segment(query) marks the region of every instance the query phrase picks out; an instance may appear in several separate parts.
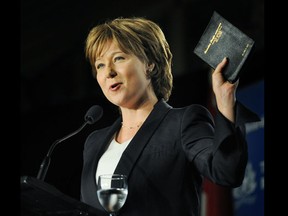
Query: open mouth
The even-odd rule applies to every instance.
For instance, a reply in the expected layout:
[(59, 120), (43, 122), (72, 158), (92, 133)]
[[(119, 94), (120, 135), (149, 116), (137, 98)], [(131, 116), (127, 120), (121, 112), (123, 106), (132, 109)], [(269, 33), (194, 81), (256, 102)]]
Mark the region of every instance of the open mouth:
[(120, 88), (121, 84), (122, 83), (116, 83), (112, 85), (111, 84), (110, 88), (113, 92), (114, 91)]

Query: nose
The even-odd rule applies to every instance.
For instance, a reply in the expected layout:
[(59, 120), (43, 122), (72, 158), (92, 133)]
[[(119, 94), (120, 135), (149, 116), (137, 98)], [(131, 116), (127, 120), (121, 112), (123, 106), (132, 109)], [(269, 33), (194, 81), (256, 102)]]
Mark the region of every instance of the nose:
[(107, 66), (106, 77), (109, 78), (113, 78), (118, 75), (117, 74), (117, 73), (110, 65), (108, 68)]

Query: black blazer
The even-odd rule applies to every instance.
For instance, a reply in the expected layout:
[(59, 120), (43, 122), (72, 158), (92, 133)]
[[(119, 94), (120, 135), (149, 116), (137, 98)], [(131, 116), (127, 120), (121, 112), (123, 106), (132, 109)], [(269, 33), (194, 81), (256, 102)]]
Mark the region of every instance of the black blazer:
[[(128, 175), (128, 196), (125, 204), (119, 212), (121, 216), (198, 216), (200, 211), (200, 201), (202, 177), (205, 176), (217, 184), (232, 187), (240, 186), (242, 182), (248, 157), (244, 123), (259, 120), (258, 116), (250, 111), (238, 102), (236, 104), (236, 124), (231, 123), (217, 110), (214, 119), (207, 109), (199, 105), (192, 105), (181, 108), (173, 108), (163, 100), (159, 100), (145, 122), (131, 141), (124, 152), (116, 168), (115, 173)], [(92, 132), (86, 139), (83, 155), (84, 160), (81, 181), (81, 201), (97, 208), (103, 210), (97, 198), (97, 188), (95, 176), (98, 161), (115, 133), (121, 126), (121, 118), (119, 117), (112, 126)]]

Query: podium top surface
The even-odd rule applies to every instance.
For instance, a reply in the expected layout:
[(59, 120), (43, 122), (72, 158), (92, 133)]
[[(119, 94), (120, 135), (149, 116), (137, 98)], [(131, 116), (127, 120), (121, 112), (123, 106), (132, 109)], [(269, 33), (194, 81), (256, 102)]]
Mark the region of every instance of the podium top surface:
[(26, 176), (22, 176), (20, 180), (21, 188), (21, 215), (23, 216), (27, 215), (34, 216), (38, 215), (63, 216), (67, 215), (72, 216), (76, 215), (87, 216), (107, 216), (108, 214), (82, 202), (71, 197), (63, 193), (55, 187), (45, 182), (40, 180), (33, 177)]

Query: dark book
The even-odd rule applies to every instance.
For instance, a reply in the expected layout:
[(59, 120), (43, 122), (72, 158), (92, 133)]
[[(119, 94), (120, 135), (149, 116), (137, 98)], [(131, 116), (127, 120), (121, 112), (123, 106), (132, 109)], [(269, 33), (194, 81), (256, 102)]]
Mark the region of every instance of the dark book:
[(255, 41), (249, 37), (244, 33), (228, 21), (221, 16), (215, 11), (214, 11), (212, 16), (207, 26), (195, 48), (193, 52), (211, 67), (215, 69), (218, 64), (222, 61), (224, 57), (228, 57), (228, 63), (225, 67), (223, 71), (223, 75), (225, 79), (232, 83), (237, 81), (245, 63), (247, 64), (248, 55), (250, 56), (254, 47)]

